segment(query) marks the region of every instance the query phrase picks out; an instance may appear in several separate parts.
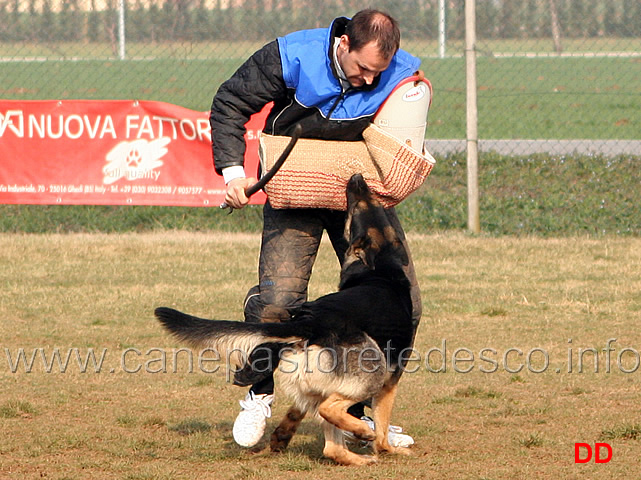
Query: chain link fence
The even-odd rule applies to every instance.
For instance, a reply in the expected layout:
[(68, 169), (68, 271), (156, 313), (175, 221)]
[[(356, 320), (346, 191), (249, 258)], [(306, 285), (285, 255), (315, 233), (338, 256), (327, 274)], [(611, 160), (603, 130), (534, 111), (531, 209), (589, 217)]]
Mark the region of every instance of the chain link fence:
[[(351, 16), (364, 5), (392, 12), (402, 26), (402, 47), (422, 59), (422, 67), (434, 88), (434, 98), (429, 117), (428, 146), (437, 153), (465, 149), (465, 121), (464, 0), (400, 0), (374, 1), (366, 5), (359, 1), (337, 0), (0, 0), (0, 98), (21, 100), (42, 99), (130, 99), (163, 101), (206, 112), (218, 87), (251, 53), (271, 39), (297, 29), (327, 26), (337, 16)], [(609, 155), (641, 152), (641, 2), (637, 0), (477, 0), (477, 72), (480, 150), (496, 149), (509, 155), (538, 151), (591, 151)]]

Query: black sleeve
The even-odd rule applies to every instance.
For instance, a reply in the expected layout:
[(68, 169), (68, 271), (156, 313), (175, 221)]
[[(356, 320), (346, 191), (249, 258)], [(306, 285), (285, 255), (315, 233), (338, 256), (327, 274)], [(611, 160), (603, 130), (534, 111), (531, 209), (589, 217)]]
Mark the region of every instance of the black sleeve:
[(267, 44), (255, 53), (234, 73), (232, 77), (221, 85), (213, 100), (210, 116), (210, 123), (212, 130), (212, 145), (215, 170), (220, 175), (223, 168), (236, 165), (243, 165), (244, 161), (245, 145), (244, 135), (246, 131), (245, 124), (251, 115), (258, 112), (269, 102), (280, 99), (286, 96), (287, 90), (283, 76), (278, 43), (276, 40)]

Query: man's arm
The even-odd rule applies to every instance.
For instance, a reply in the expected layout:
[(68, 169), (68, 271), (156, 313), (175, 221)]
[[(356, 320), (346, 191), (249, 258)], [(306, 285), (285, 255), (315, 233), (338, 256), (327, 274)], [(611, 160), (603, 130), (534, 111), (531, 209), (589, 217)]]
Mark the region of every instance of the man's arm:
[(287, 90), (282, 75), (282, 68), (277, 40), (266, 45), (250, 57), (234, 74), (231, 78), (222, 84), (214, 98), (210, 115), (214, 162), (217, 173), (222, 174), (223, 170), (232, 167), (231, 175), (225, 180), (229, 183), (243, 173), (238, 167), (243, 168), (245, 149), (244, 135), (246, 131), (245, 125), (252, 114), (259, 112), (268, 102), (285, 97)]

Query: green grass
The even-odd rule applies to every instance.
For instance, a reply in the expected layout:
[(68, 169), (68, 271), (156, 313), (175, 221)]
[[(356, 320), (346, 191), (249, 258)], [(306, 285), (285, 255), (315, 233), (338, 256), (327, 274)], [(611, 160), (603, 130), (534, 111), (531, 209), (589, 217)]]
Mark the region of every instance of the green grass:
[[(612, 159), (590, 156), (575, 157), (539, 155), (528, 157), (505, 157), (494, 154), (481, 155), (479, 172), (481, 223), (482, 231), (492, 234), (535, 234), (549, 236), (583, 233), (593, 235), (611, 234), (634, 235), (641, 233), (641, 226), (634, 211), (641, 200), (639, 186), (641, 178), (638, 172), (639, 158), (621, 157)], [(438, 163), (433, 176), (429, 177), (420, 193), (409, 198), (402, 206), (402, 220), (409, 230), (423, 224), (436, 229), (464, 228), (466, 216), (466, 166), (463, 156), (453, 156)], [(420, 219), (420, 214), (425, 211), (432, 212)]]
[(8, 401), (1, 405), (0, 406), (0, 418), (7, 418), (30, 417), (38, 412), (36, 410), (30, 402), (24, 401), (14, 400), (16, 401)]
[[(511, 39), (487, 38), (484, 31), (477, 31), (477, 51), (480, 57), (496, 54), (522, 54), (526, 53), (549, 54), (555, 54), (554, 43), (551, 38), (531, 38)], [(563, 53), (584, 53), (588, 54), (614, 52), (623, 52), (638, 53), (641, 49), (641, 38), (626, 37), (626, 38), (612, 36), (610, 37), (580, 38), (564, 38), (562, 43)], [(439, 46), (436, 40), (416, 40), (411, 39), (403, 41), (402, 48), (412, 52), (418, 52), (428, 55), (437, 55), (439, 51)], [(446, 55), (450, 56), (463, 55), (465, 43), (463, 39), (456, 39), (448, 38), (446, 42)]]
[[(480, 57), (477, 62), (478, 134), (481, 139), (639, 139), (638, 125), (641, 120), (641, 84), (636, 80), (641, 74), (641, 58), (492, 58)], [(424, 59), (422, 67), (434, 86), (433, 104), (429, 111), (428, 138), (466, 138), (466, 108), (464, 59)]]
[(122, 99), (155, 100), (180, 105), (198, 111), (208, 111), (217, 86), (232, 74), (238, 64), (232, 60), (201, 60), (157, 59), (159, 60), (123, 61), (114, 60), (60, 61), (4, 64), (0, 76), (0, 97), (9, 100), (70, 99)]
[(471, 398), (469, 397), (492, 399), (498, 398), (502, 395), (500, 393), (493, 391), (485, 391), (477, 387), (469, 386), (468, 387), (459, 389), (456, 390), (455, 395), (456, 397), (465, 398)]
[(258, 231), (262, 225), (262, 207), (251, 206), (235, 212), (232, 216), (216, 207), (206, 208), (127, 206), (70, 206), (0, 205), (0, 231), (7, 232), (41, 233), (48, 232), (103, 232), (107, 233), (124, 232), (138, 232), (159, 230), (218, 231)]
[[(480, 192), (481, 228), (485, 235), (536, 235), (545, 237), (582, 235), (599, 236), (610, 235), (641, 236), (641, 158), (623, 156), (612, 158), (593, 156), (562, 156), (536, 155), (525, 157), (508, 157), (486, 152), (481, 155), (479, 176)], [(1, 205), (0, 210), (0, 232), (44, 233), (49, 232), (136, 232), (166, 230), (259, 232), (262, 226), (262, 206), (250, 206), (229, 215), (217, 208), (152, 207), (134, 206), (59, 206)], [(396, 208), (407, 232), (424, 233), (465, 229), (467, 220), (466, 162), (463, 153), (439, 158), (435, 168), (422, 187)], [(506, 312), (502, 306), (491, 303), (483, 308), (487, 317), (502, 317)]]
[(609, 441), (612, 440), (622, 439), (629, 440), (637, 440), (641, 439), (641, 425), (637, 424), (632, 425), (627, 423), (626, 425), (622, 425), (612, 428), (605, 429), (602, 431), (600, 439)]
[[(640, 58), (496, 58), (485, 56), (489, 52), (551, 51), (550, 41), (481, 41), (478, 64), (479, 138), (638, 139), (641, 120), (641, 62)], [(480, 158), (481, 230), (492, 235), (640, 235), (639, 158), (624, 157), (562, 156), (503, 157), (488, 152)], [(117, 99), (130, 98), (166, 101), (201, 111), (208, 111), (215, 89), (260, 43), (226, 43), (128, 45), (128, 55), (143, 60), (69, 60), (73, 57), (108, 57), (114, 53), (109, 45), (55, 44), (0, 45), (0, 56), (25, 56), (66, 57), (66, 61), (3, 63), (0, 72), (0, 98), (19, 100), (56, 98)], [(259, 231), (261, 223), (261, 207), (249, 207), (228, 216), (216, 209), (155, 207), (25, 206), (0, 205), (0, 232), (114, 232), (176, 229), (195, 231)], [(407, 230), (421, 233), (466, 228), (466, 175), (464, 154), (441, 158), (424, 187), (397, 208)], [(465, 102), (464, 61), (460, 58), (434, 59), (435, 42), (409, 42), (406, 48), (425, 56), (422, 67), (435, 87), (427, 134), (429, 138), (465, 138)], [(566, 40), (566, 52), (638, 51), (639, 39)], [(459, 54), (462, 50), (460, 42), (450, 42), (448, 53)]]
[(520, 444), (524, 447), (529, 449), (530, 448), (534, 448), (543, 446), (544, 441), (540, 434), (535, 433), (529, 435), (529, 436), (520, 440)]
[[(148, 43), (126, 42), (126, 57), (130, 59), (140, 58), (157, 59), (176, 59), (191, 60), (201, 58), (231, 58), (237, 62), (241, 61), (262, 46), (264, 42), (237, 41), (231, 42), (206, 42), (192, 43), (186, 42), (152, 42)], [(0, 55), (4, 57), (11, 57), (20, 58), (77, 59), (85, 60), (106, 58), (116, 60), (119, 54), (118, 45), (109, 43), (59, 42), (41, 42), (37, 43), (29, 42), (13, 43), (7, 42), (0, 45)]]
[[(479, 138), (578, 139), (639, 139), (638, 126), (641, 122), (641, 61), (638, 57), (604, 58), (525, 58), (519, 57), (497, 58), (480, 55), (477, 64), (478, 82)], [(93, 46), (70, 44), (43, 46), (28, 45), (24, 46), (9, 45), (0, 47), (0, 56), (43, 56), (47, 58), (68, 58), (62, 61), (4, 62), (0, 71), (0, 98), (21, 100), (40, 99), (131, 99), (164, 101), (199, 111), (208, 111), (216, 89), (260, 43), (250, 43), (129, 45), (129, 59), (75, 60), (70, 58), (108, 58), (112, 53), (107, 45), (96, 45), (97, 53), (90, 53)], [(408, 43), (416, 55), (423, 56), (422, 68), (435, 87), (427, 134), (429, 138), (465, 138), (465, 64), (462, 58), (433, 58), (434, 43)], [(484, 48), (498, 52), (549, 51), (547, 42), (488, 42)], [(583, 42), (592, 52), (622, 50), (639, 44), (635, 39), (620, 40), (617, 44), (611, 40)], [(581, 50), (579, 41), (569, 43), (569, 51)], [(452, 55), (463, 52), (458, 45)]]

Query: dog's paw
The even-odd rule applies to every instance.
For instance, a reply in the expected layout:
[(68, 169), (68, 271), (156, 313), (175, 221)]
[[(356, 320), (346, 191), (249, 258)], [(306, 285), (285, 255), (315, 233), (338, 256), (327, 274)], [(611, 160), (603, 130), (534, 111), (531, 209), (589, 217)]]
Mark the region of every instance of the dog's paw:
[(357, 459), (351, 465), (361, 466), (375, 463), (379, 460), (376, 456), (368, 455), (356, 455)]
[(385, 444), (376, 444), (374, 449), (376, 453), (385, 454), (392, 454), (397, 455), (412, 456), (414, 453), (410, 448), (406, 447), (394, 447), (390, 445), (386, 442)]
[(391, 453), (399, 455), (409, 456), (413, 456), (414, 454), (413, 450), (411, 448), (405, 447), (392, 447), (393, 451), (389, 453)]
[(350, 466), (363, 466), (378, 462), (377, 456), (369, 455), (364, 455), (358, 454), (348, 451), (347, 451), (339, 455), (333, 456), (326, 455), (337, 463), (341, 465)]
[(275, 453), (279, 453), (284, 451), (287, 447), (293, 436), (293, 432), (284, 429), (279, 426), (272, 434), (270, 440), (270, 450)]

